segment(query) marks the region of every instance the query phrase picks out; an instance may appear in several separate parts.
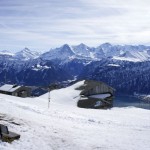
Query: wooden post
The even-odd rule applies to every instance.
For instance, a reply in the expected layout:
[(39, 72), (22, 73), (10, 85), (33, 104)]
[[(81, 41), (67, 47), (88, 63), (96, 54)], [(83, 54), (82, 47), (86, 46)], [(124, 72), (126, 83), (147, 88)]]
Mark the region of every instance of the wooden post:
[(48, 86), (48, 109), (50, 106), (50, 92), (53, 90), (58, 88), (58, 85), (55, 83)]
[(50, 106), (50, 87), (48, 90), (48, 110)]

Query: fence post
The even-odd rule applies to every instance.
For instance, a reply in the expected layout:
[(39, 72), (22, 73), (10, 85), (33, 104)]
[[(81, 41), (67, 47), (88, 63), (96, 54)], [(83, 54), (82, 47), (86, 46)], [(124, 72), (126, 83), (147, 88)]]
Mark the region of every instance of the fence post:
[(48, 90), (48, 110), (50, 106), (50, 87)]

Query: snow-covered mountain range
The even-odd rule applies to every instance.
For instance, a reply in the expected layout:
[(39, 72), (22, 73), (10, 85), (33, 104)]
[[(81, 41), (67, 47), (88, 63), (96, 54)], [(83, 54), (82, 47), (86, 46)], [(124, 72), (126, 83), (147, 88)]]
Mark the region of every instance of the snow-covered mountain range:
[(66, 44), (59, 48), (53, 49), (48, 52), (43, 54), (40, 56), (41, 58), (49, 60), (54, 59), (59, 59), (63, 60), (68, 58), (69, 59), (78, 58), (83, 59), (100, 60), (104, 58), (108, 58), (120, 60), (131, 61), (135, 62), (142, 61), (150, 60), (150, 46), (138, 45), (140, 46), (124, 45), (126, 46), (116, 45), (112, 45), (109, 43), (105, 43), (95, 48), (94, 47), (90, 47), (82, 43), (80, 45), (74, 46), (70, 46)]
[(56, 60), (54, 59), (64, 60), (68, 59), (68, 60), (77, 58), (79, 59), (83, 59), (100, 60), (104, 58), (109, 58), (118, 60), (122, 60), (129, 61), (138, 62), (143, 61), (150, 60), (150, 46), (138, 45), (139, 46), (127, 45), (122, 46), (120, 45), (112, 45), (109, 43), (104, 43), (97, 47), (90, 47), (82, 43), (79, 45), (75, 46), (71, 46), (67, 44), (65, 44), (62, 46), (58, 48), (52, 49), (47, 52), (43, 53), (42, 54), (35, 51), (29, 50), (28, 48), (24, 48), (24, 49), (16, 53), (12, 53), (8, 51), (0, 51), (0, 56), (4, 56), (10, 57), (14, 59), (18, 59), (25, 60), (40, 58), (46, 60)]
[(148, 84), (150, 81), (150, 46), (138, 45), (140, 46), (126, 45), (123, 46), (119, 45), (112, 45), (109, 43), (104, 43), (97, 47), (90, 47), (82, 43), (76, 46), (72, 46), (65, 44), (61, 47), (49, 50), (48, 52), (40, 53), (30, 50), (26, 48), (16, 53), (12, 53), (8, 51), (0, 51), (0, 83), (2, 84), (5, 82), (22, 84), (29, 85), (48, 85), (56, 81), (61, 82), (70, 80), (91, 79), (100, 80), (106, 82), (115, 88), (120, 92), (129, 93), (133, 94), (135, 92), (150, 94), (150, 85)]
[(40, 55), (40, 53), (35, 51), (33, 51), (27, 48), (24, 48), (24, 49), (18, 52), (14, 53), (11, 52), (7, 50), (4, 50), (0, 51), (0, 57), (12, 59), (11, 60), (13, 59), (14, 60), (19, 60), (26, 61), (31, 59), (35, 59), (39, 57)]

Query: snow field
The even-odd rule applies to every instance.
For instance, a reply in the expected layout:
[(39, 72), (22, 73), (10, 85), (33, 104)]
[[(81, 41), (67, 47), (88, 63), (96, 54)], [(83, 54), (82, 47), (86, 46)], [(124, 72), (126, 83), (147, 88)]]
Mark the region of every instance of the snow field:
[[(75, 150), (79, 149), (94, 150), (136, 150), (138, 149), (149, 150), (150, 144), (150, 111), (148, 110), (131, 107), (125, 108), (116, 108), (105, 110), (84, 109), (76, 107), (76, 103), (79, 98), (80, 91), (75, 90), (75, 88), (84, 83), (82, 81), (70, 87), (58, 90), (52, 91), (51, 94), (51, 104), (49, 109), (47, 108), (48, 94), (42, 96), (37, 98), (21, 98), (5, 95), (0, 94), (0, 117), (1, 114), (5, 115), (4, 120), (0, 120), (0, 122), (8, 126), (10, 130), (19, 133), (21, 136), (20, 140), (15, 141), (11, 144), (5, 143), (0, 142), (0, 150), (40, 150), (38, 149), (47, 150)], [(17, 125), (10, 123), (12, 120), (21, 125)]]

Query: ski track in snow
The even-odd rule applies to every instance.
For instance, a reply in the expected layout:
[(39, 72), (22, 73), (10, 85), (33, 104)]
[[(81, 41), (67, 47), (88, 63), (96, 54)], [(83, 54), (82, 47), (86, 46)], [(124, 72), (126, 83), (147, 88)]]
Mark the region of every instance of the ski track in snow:
[[(127, 108), (114, 108), (106, 110), (98, 110), (77, 108), (75, 103), (78, 99), (79, 91), (73, 90), (78, 86), (83, 83), (81, 82), (68, 88), (58, 90), (51, 92), (51, 104), (49, 110), (47, 107), (47, 94), (44, 95), (38, 98), (21, 98), (4, 95), (0, 94), (0, 116), (3, 116), (0, 122), (8, 126), (10, 130), (19, 133), (21, 136), (20, 140), (15, 141), (11, 144), (3, 142), (4, 143), (0, 142), (0, 150), (40, 150), (38, 149), (46, 150), (84, 150), (82, 149), (91, 150), (136, 150), (138, 149), (149, 150), (150, 144), (150, 111), (138, 108), (131, 107)], [(19, 125), (12, 124), (11, 121), (18, 123)]]

